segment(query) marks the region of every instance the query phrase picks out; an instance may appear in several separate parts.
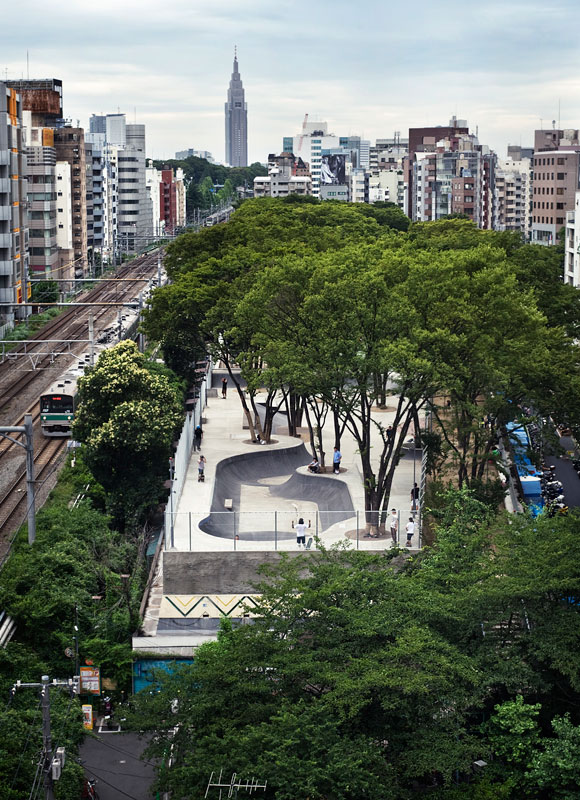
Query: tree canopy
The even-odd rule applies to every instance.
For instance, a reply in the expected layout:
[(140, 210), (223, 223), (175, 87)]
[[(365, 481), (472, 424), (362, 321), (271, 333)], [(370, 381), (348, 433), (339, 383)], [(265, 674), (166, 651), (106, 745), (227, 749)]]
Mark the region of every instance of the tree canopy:
[[(348, 430), (358, 442), (366, 496), (366, 508), (375, 513), (385, 509), (402, 442), (409, 431), (420, 431), (421, 410), (433, 411), (443, 443), (440, 452), (456, 469), (459, 485), (479, 487), (498, 429), (524, 400), (571, 423), (580, 421), (578, 351), (575, 335), (579, 306), (576, 292), (555, 279), (555, 257), (544, 256), (537, 247), (524, 246), (519, 234), (478, 230), (469, 220), (453, 219), (411, 225), (398, 208), (353, 204), (290, 202), (289, 198), (247, 201), (227, 223), (197, 234), (185, 234), (168, 248), (166, 265), (173, 284), (154, 293), (145, 323), (148, 334), (159, 341), (174, 368), (191, 372), (202, 348), (208, 348), (229, 367), (252, 433), (254, 424), (268, 440), (271, 420), (279, 407), (286, 411), (292, 431), (303, 413), (311, 431), (311, 446), (325, 459), (318, 431), (323, 415), (333, 415), (337, 447), (343, 431)], [(395, 441), (388, 438), (372, 407), (386, 405), (388, 396), (396, 395)], [(256, 393), (266, 388), (265, 419), (260, 422), (256, 409)], [(247, 389), (243, 390), (231, 367), (240, 366)], [(552, 281), (551, 298), (545, 296)]]
[[(578, 518), (497, 520), (465, 491), (448, 495), (435, 546), (415, 558), (366, 554), (338, 548), (292, 559), (284, 556), (279, 566), (265, 570), (254, 624), (234, 628), (224, 622), (218, 641), (199, 648), (193, 666), (159, 678), (159, 692), (137, 696), (135, 725), (158, 732), (152, 752), (160, 756), (171, 745), (172, 767), (160, 775), (160, 787), (178, 798), (201, 797), (211, 770), (257, 776), (268, 781), (268, 798), (407, 798), (426, 790), (436, 797), (475, 797), (488, 786), (486, 797), (572, 798), (578, 762), (573, 753), (578, 734), (579, 670), (569, 646), (580, 637), (580, 614), (571, 587), (578, 586)], [(482, 774), (474, 773), (473, 762), (481, 760), (489, 764)], [(559, 750), (564, 773), (559, 779), (556, 764)]]
[(179, 392), (166, 376), (150, 371), (144, 357), (133, 342), (126, 341), (102, 353), (95, 367), (88, 371), (79, 382), (78, 411), (75, 418), (73, 435), (85, 444), (85, 460), (95, 477), (108, 493), (111, 510), (120, 520), (149, 506), (153, 497), (159, 494), (162, 481), (166, 475), (171, 442), (182, 417)]

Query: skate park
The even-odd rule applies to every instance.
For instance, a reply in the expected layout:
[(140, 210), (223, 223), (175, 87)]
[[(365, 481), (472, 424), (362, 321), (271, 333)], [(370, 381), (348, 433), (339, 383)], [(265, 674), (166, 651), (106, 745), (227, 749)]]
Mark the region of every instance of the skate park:
[[(143, 637), (134, 637), (134, 648), (164, 654), (191, 655), (198, 644), (215, 637), (221, 616), (226, 616), (239, 623), (251, 619), (251, 607), (260, 563), (275, 563), (284, 551), (292, 558), (308, 549), (307, 557), (316, 553), (317, 548), (337, 546), (375, 552), (394, 546), (389, 533), (370, 539), (365, 519), (364, 487), (355, 439), (346, 433), (341, 439), (342, 462), (339, 475), (332, 472), (334, 433), (332, 422), (322, 430), (327, 467), (324, 474), (311, 474), (307, 467), (312, 458), (308, 429), (300, 429), (300, 438), (288, 436), (286, 415), (275, 415), (271, 444), (252, 443), (238, 394), (230, 381), (225, 399), (218, 391), (224, 372), (216, 368), (209, 376), (204, 408), (201, 412), (203, 436), (199, 452), (192, 451), (181, 482), (166, 509), (165, 534), (156, 574), (144, 614)], [(399, 546), (405, 546), (405, 525), (411, 514), (410, 489), (421, 477), (421, 451), (410, 448), (402, 453), (394, 477), (389, 506), (399, 511)], [(302, 518), (307, 526), (307, 547), (298, 548), (294, 526)], [(386, 409), (376, 410), (384, 427), (394, 418), (394, 396)], [(204, 482), (198, 481), (198, 455), (205, 456)], [(417, 533), (412, 544), (419, 546)]]

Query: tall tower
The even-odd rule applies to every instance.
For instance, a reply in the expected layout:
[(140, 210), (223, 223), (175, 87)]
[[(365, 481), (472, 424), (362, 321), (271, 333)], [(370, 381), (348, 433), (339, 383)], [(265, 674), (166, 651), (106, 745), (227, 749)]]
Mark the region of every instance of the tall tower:
[(241, 78), (238, 70), (237, 51), (235, 51), (232, 74), (227, 95), (227, 100), (225, 104), (225, 160), (231, 167), (247, 166), (247, 106), (245, 102), (245, 94)]

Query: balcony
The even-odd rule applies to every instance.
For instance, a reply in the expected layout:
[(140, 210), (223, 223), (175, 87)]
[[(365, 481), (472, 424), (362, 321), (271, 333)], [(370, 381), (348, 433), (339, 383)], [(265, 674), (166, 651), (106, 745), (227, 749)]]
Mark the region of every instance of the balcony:
[(0, 205), (0, 221), (7, 221), (11, 220), (12, 216), (12, 206), (4, 205)]
[(0, 150), (0, 166), (7, 166), (10, 162), (10, 151), (8, 150)]
[(0, 260), (0, 276), (12, 276), (13, 272), (13, 260)]
[(12, 245), (12, 233), (0, 233), (0, 248), (10, 248)]
[(0, 178), (0, 193), (8, 193), (10, 189), (10, 179), (6, 178)]

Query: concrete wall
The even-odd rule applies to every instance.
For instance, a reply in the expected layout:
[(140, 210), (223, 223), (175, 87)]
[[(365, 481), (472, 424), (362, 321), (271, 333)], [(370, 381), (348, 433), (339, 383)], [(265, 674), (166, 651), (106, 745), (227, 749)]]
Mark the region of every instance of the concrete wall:
[[(258, 569), (261, 564), (276, 565), (282, 556), (277, 552), (211, 552), (201, 553), (177, 551), (164, 551), (163, 556), (163, 595), (214, 594), (233, 594), (254, 593), (256, 584), (264, 580), (258, 573)], [(295, 553), (290, 552), (285, 554), (291, 558), (307, 553), (311, 555), (313, 551), (300, 551)]]

